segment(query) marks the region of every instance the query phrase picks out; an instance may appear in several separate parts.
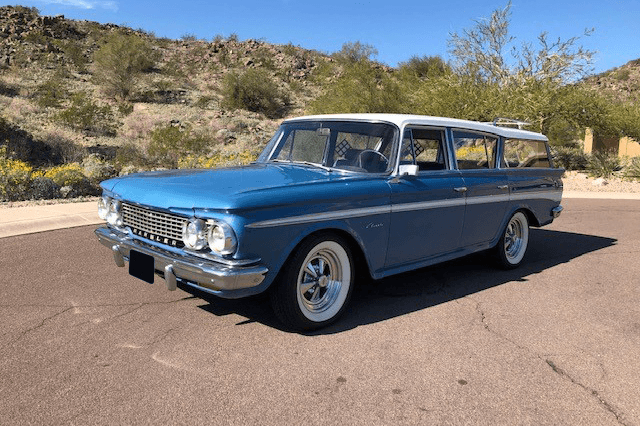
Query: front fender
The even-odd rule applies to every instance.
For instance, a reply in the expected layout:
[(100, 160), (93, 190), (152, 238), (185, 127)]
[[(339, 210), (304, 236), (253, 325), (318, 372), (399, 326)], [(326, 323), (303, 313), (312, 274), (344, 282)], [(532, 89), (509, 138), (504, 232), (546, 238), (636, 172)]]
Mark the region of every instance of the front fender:
[[(375, 271), (383, 267), (385, 259), (389, 233), (389, 213), (370, 216), (326, 221), (295, 225), (284, 225), (257, 229), (247, 228), (245, 234), (246, 241), (255, 241), (256, 246), (261, 242), (263, 246), (267, 246), (268, 250), (260, 251), (258, 247), (246, 247), (247, 249), (258, 254), (264, 264), (268, 266), (269, 272), (264, 281), (267, 286), (271, 284), (295, 249), (302, 241), (310, 236), (319, 232), (340, 232), (346, 234), (355, 242), (362, 253), (370, 273), (374, 275)], [(269, 241), (268, 247), (264, 242)]]

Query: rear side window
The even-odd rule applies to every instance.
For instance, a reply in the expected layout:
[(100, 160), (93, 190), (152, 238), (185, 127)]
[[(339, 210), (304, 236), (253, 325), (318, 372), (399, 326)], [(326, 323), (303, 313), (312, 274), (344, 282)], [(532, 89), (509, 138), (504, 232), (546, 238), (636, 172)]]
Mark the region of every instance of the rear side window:
[(536, 168), (549, 168), (551, 165), (546, 147), (546, 143), (542, 141), (525, 140), (515, 139), (506, 139), (504, 145), (504, 150), (503, 167), (510, 168), (523, 168), (527, 167)]
[(413, 129), (406, 129), (405, 131), (401, 153), (400, 164), (417, 164), (420, 171), (445, 170), (447, 168), (445, 160), (444, 141), (444, 131), (439, 129), (427, 129), (415, 128)]
[(497, 144), (497, 137), (473, 132), (459, 131), (454, 131), (454, 145), (456, 158), (458, 169), (462, 170), (469, 169), (487, 169), (495, 167), (495, 156)]

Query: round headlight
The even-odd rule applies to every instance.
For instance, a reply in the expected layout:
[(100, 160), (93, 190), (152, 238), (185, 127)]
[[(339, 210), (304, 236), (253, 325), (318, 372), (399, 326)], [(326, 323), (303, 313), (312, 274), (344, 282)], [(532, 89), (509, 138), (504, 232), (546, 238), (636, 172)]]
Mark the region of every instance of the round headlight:
[(201, 219), (191, 218), (183, 227), (183, 241), (186, 247), (191, 249), (198, 250), (205, 248), (207, 244), (207, 227), (205, 222)]
[(107, 222), (111, 225), (121, 227), (123, 224), (121, 209), (121, 202), (117, 200), (111, 200), (108, 206), (106, 217)]
[(214, 222), (209, 231), (208, 238), (209, 245), (212, 251), (224, 255), (231, 254), (236, 250), (237, 244), (237, 240), (234, 231), (228, 224), (221, 222)]
[(102, 220), (106, 220), (108, 212), (109, 205), (111, 200), (108, 197), (104, 196), (98, 199), (98, 215)]

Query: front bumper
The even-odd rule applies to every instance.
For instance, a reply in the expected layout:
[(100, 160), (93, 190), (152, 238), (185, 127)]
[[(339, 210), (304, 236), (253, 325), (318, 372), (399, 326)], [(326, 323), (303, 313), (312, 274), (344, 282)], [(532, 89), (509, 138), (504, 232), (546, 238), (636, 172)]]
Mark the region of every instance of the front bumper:
[(125, 232), (121, 232), (107, 227), (99, 227), (95, 232), (100, 242), (112, 250), (116, 266), (125, 267), (125, 261), (129, 261), (130, 249), (152, 256), (154, 260), (156, 273), (164, 275), (165, 282), (169, 290), (175, 290), (178, 282), (188, 285), (209, 293), (218, 294), (257, 287), (262, 283), (268, 271), (266, 267), (259, 265), (228, 265), (196, 256), (171, 247), (165, 247), (150, 240), (143, 240), (136, 238)]

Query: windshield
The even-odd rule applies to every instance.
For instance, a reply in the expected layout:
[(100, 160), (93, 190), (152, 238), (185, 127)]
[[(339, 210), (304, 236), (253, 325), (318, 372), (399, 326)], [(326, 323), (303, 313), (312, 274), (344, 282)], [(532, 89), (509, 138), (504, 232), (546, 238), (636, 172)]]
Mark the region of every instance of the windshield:
[(392, 170), (396, 149), (396, 131), (394, 126), (388, 124), (378, 123), (331, 121), (302, 121), (286, 123), (281, 126), (258, 159), (258, 162), (288, 162), (326, 168), (368, 173), (386, 173)]

